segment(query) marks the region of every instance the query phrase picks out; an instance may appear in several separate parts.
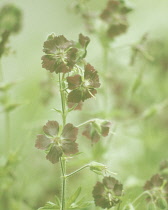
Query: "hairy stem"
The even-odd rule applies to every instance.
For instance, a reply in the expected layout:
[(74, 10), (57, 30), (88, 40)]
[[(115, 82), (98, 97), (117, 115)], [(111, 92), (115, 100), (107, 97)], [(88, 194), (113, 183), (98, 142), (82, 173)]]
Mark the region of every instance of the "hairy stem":
[(89, 167), (89, 164), (85, 165), (82, 167), (71, 173), (67, 175), (65, 175), (65, 178), (67, 178), (75, 174), (88, 167)]
[(149, 191), (145, 191), (142, 193), (137, 197), (135, 199), (132, 203), (133, 204), (141, 198), (142, 196), (147, 194), (148, 195), (152, 198), (152, 196)]
[(64, 89), (64, 80), (63, 82), (64, 78), (64, 73), (61, 79), (61, 75), (59, 73), (59, 85), (61, 98), (62, 110), (62, 116), (63, 126), (65, 126), (66, 122), (66, 107), (65, 109), (66, 105), (65, 103), (66, 101)]
[(61, 206), (61, 210), (65, 210), (65, 194), (66, 180), (65, 176), (66, 170), (66, 166), (65, 159), (64, 161), (61, 157), (60, 160), (60, 161), (62, 176), (62, 195), (61, 204), (62, 202)]
[[(66, 110), (66, 98), (64, 90), (65, 86), (64, 81), (64, 74), (62, 75), (62, 79), (60, 74), (59, 73), (59, 86), (61, 98), (62, 112), (62, 117), (63, 127), (65, 126), (66, 122), (66, 115), (67, 117)], [(62, 202), (61, 206), (61, 210), (65, 210), (65, 196), (66, 184), (66, 180), (65, 176), (66, 172), (66, 160), (62, 158), (60, 158), (61, 169), (62, 177), (62, 193), (61, 204)]]

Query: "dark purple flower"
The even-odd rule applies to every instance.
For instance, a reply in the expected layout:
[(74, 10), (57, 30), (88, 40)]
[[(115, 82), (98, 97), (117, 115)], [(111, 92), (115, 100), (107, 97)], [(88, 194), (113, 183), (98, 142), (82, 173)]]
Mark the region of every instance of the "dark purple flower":
[(147, 199), (148, 202), (153, 201), (155, 202), (158, 207), (159, 207), (160, 203), (160, 202), (157, 201), (164, 200), (164, 198), (167, 202), (168, 204), (168, 181), (166, 180), (164, 180), (164, 178), (158, 174), (156, 174), (152, 176), (151, 179), (146, 182), (144, 186), (144, 190), (149, 191), (151, 196), (148, 196)]
[(60, 73), (65, 73), (70, 72), (75, 64), (78, 50), (75, 46), (75, 43), (72, 41), (67, 40), (63, 35), (57, 36), (56, 36), (53, 34), (52, 34), (48, 37), (47, 41), (44, 42), (44, 47), (43, 51), (47, 54), (42, 57), (42, 67), (51, 72)]
[(112, 207), (117, 205), (117, 204), (121, 202), (121, 198), (123, 191), (123, 186), (119, 181), (114, 178), (109, 176), (110, 177), (104, 177), (103, 181), (101, 182), (97, 182), (96, 185), (95, 185), (92, 193), (94, 198), (95, 204), (97, 206), (99, 206), (105, 209), (106, 208), (108, 209)]
[(51, 162), (54, 164), (55, 163), (59, 162), (60, 156), (61, 158), (63, 154), (67, 156), (74, 154), (78, 152), (78, 144), (75, 142), (77, 137), (78, 132), (78, 128), (74, 127), (73, 125), (69, 123), (65, 125), (62, 131), (60, 133), (60, 127), (57, 121), (49, 121), (43, 126), (43, 130), (46, 135), (40, 135), (42, 134), (37, 135), (36, 143), (35, 145), (38, 149), (45, 150), (46, 150), (47, 154), (46, 158)]
[(97, 71), (94, 68), (94, 67), (89, 64), (87, 64), (86, 66), (85, 64), (84, 75), (83, 77), (80, 75), (79, 74), (72, 76), (67, 77), (68, 87), (69, 91), (70, 89), (71, 91), (68, 95), (68, 102), (75, 103), (80, 103), (81, 101), (85, 101), (85, 100), (94, 96), (97, 92), (95, 88), (101, 87), (100, 86), (99, 79)]
[(111, 122), (106, 120), (102, 120), (96, 119), (98, 120), (94, 120), (90, 122), (90, 123), (86, 125), (85, 129), (82, 134), (83, 135), (85, 136), (93, 142), (91, 143), (95, 143), (99, 141), (102, 135), (104, 137), (108, 136), (111, 125)]

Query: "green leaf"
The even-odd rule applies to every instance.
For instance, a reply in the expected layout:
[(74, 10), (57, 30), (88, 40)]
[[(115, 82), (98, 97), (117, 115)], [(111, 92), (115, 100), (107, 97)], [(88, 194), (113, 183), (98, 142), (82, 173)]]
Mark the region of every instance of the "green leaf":
[(54, 203), (49, 201), (49, 202), (46, 203), (44, 207), (41, 207), (37, 210), (45, 210), (56, 209), (54, 210), (60, 209), (60, 205), (59, 207), (58, 205)]
[(9, 112), (14, 110), (22, 104), (14, 103), (12, 104), (8, 104), (6, 105), (4, 110), (5, 112)]
[(60, 208), (61, 207), (61, 203), (59, 198), (56, 196), (55, 197), (56, 206), (57, 204)]
[(58, 109), (54, 108), (52, 110), (57, 112), (61, 114), (62, 114), (62, 111)]
[(140, 71), (135, 80), (133, 84), (131, 92), (133, 93), (131, 94), (134, 94), (140, 86), (141, 85), (142, 77), (142, 73), (143, 75), (142, 71)]
[(0, 83), (0, 91), (6, 91), (12, 88), (15, 84), (14, 82), (7, 82), (5, 83)]
[(75, 204), (75, 202), (79, 196), (81, 192), (81, 187), (80, 187), (73, 193), (75, 194), (72, 194), (70, 198), (69, 198), (67, 202), (67, 206), (70, 207), (74, 202)]

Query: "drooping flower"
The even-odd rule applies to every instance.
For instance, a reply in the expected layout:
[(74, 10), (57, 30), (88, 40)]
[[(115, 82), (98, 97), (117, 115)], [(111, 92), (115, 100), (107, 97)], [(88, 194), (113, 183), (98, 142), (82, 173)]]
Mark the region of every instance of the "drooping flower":
[(86, 64), (84, 70), (84, 75), (83, 77), (80, 75), (79, 74), (72, 76), (67, 77), (68, 87), (69, 90), (71, 90), (68, 95), (68, 102), (75, 103), (80, 103), (81, 101), (85, 101), (85, 100), (94, 96), (97, 92), (95, 88), (96, 88), (100, 87), (99, 78), (97, 71), (94, 68), (94, 67), (89, 64)]
[(104, 137), (108, 136), (111, 125), (111, 122), (106, 120), (103, 120), (97, 119), (95, 120), (90, 121), (90, 123), (86, 125), (84, 130), (82, 134), (83, 135), (85, 136), (93, 142), (91, 143), (95, 143), (99, 141), (102, 135)]
[(46, 135), (42, 135), (42, 134), (37, 135), (37, 138), (35, 146), (39, 149), (44, 150), (46, 150), (47, 154), (46, 158), (51, 162), (54, 164), (55, 163), (59, 162), (60, 157), (63, 155), (70, 156), (68, 155), (74, 154), (78, 152), (78, 144), (75, 142), (77, 137), (78, 132), (78, 128), (74, 127), (71, 123), (66, 124), (61, 132), (61, 128), (59, 125), (57, 121), (49, 121), (43, 126), (43, 130)]
[(162, 201), (165, 200), (166, 200), (168, 204), (168, 181), (164, 180), (164, 178), (158, 174), (156, 174), (152, 176), (151, 179), (146, 182), (144, 186), (144, 190), (148, 191), (150, 192), (150, 196), (147, 197), (147, 201), (150, 202), (150, 201), (155, 202), (155, 204), (159, 207), (161, 199)]
[(121, 202), (121, 198), (123, 191), (123, 185), (116, 179), (110, 176), (108, 177), (104, 177), (102, 182), (97, 182), (92, 192), (94, 199), (96, 207), (97, 206), (99, 206), (105, 209), (106, 208), (108, 209), (114, 206), (115, 206)]

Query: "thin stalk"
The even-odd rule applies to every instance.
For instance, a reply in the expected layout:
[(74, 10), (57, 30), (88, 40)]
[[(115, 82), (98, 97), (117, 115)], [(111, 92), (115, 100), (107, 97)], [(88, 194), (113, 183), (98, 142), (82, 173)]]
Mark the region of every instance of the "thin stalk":
[(71, 173), (67, 175), (65, 175), (65, 178), (67, 178), (75, 174), (88, 167), (89, 167), (89, 164), (85, 165), (82, 167)]
[(0, 61), (0, 81), (3, 81), (3, 75), (2, 66), (1, 59)]
[(105, 72), (109, 71), (108, 70), (108, 47), (103, 46), (103, 67)]
[[(59, 73), (59, 85), (61, 98), (62, 110), (62, 117), (63, 127), (65, 126), (66, 122), (66, 98), (64, 90), (65, 89), (64, 80), (64, 74), (62, 75), (62, 79), (60, 74)], [(66, 172), (66, 160), (65, 160), (61, 158), (60, 159), (61, 170), (62, 176), (62, 191), (61, 206), (61, 210), (65, 210), (65, 198), (66, 184), (66, 180), (65, 176)]]
[(132, 203), (133, 204), (138, 200), (144, 195), (147, 194), (152, 198), (152, 195), (147, 191), (145, 191), (142, 193), (136, 198), (135, 199)]
[(92, 122), (94, 122), (94, 119), (90, 119), (92, 120), (85, 121), (85, 122), (80, 124), (77, 126), (75, 127), (79, 127), (78, 128)]
[(60, 157), (60, 161), (62, 176), (62, 198), (61, 202), (62, 200), (61, 204), (62, 202), (61, 206), (61, 210), (65, 210), (65, 194), (66, 180), (65, 176), (66, 170), (65, 160), (62, 160)]
[(6, 126), (5, 124), (6, 136), (6, 152), (8, 153), (10, 149), (10, 116), (8, 112), (5, 112), (5, 122)]
[(59, 85), (61, 98), (62, 112), (62, 116), (63, 126), (65, 126), (66, 122), (66, 116), (65, 101), (65, 97), (64, 88), (62, 82), (63, 84), (64, 75), (63, 73), (62, 79), (61, 81), (61, 77), (59, 73)]

